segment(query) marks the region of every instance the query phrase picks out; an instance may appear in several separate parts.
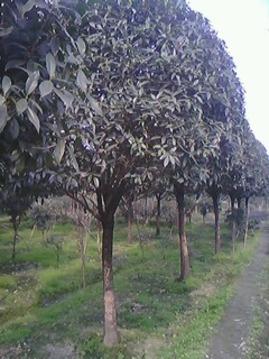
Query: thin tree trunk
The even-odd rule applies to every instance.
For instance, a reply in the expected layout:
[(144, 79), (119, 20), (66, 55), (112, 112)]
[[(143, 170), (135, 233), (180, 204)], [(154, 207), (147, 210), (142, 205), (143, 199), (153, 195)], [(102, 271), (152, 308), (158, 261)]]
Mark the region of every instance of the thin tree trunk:
[(57, 244), (56, 246), (56, 256), (57, 264), (57, 268), (59, 268), (60, 256), (60, 248)]
[(144, 208), (145, 212), (144, 210), (145, 216), (145, 224), (148, 224), (149, 222), (148, 206), (148, 198), (146, 195), (144, 205), (145, 206)]
[(12, 261), (15, 262), (16, 256), (16, 251), (17, 235), (17, 229), (18, 231), (17, 225), (16, 218), (12, 218), (13, 231), (14, 231), (12, 247)]
[(179, 238), (180, 260), (180, 274), (179, 279), (181, 280), (185, 280), (189, 274), (190, 270), (189, 256), (188, 251), (187, 239), (185, 231), (185, 207), (184, 190), (185, 189), (180, 186), (175, 186), (175, 192), (178, 209), (178, 228)]
[(241, 199), (239, 196), (237, 199), (237, 204), (239, 210), (241, 207)]
[(217, 193), (212, 194), (214, 212), (215, 222), (215, 254), (219, 253), (221, 241), (220, 236), (220, 228), (219, 209), (219, 194)]
[(113, 279), (112, 260), (113, 240), (114, 218), (114, 214), (105, 214), (102, 223), (103, 228), (102, 245), (102, 258), (103, 280), (104, 306), (104, 343), (107, 347), (111, 347), (119, 343), (120, 337), (117, 328), (117, 315), (116, 302), (115, 295), (113, 289)]
[(232, 223), (232, 248), (233, 254), (235, 251), (235, 244), (236, 230), (235, 213), (235, 198), (232, 196), (230, 196), (231, 203), (231, 207)]
[(160, 224), (161, 208), (161, 199), (160, 195), (156, 195), (157, 203), (156, 221), (156, 236), (159, 236), (160, 234)]
[(133, 204), (131, 199), (128, 199), (128, 204), (127, 202), (128, 208), (128, 243), (131, 243), (133, 240), (133, 233), (132, 229), (133, 225), (133, 220), (134, 216), (133, 213)]
[(245, 225), (243, 241), (243, 246), (245, 247), (248, 235), (249, 216), (249, 199), (247, 196), (245, 199)]
[(81, 285), (82, 289), (85, 289), (86, 287), (85, 273), (86, 269), (86, 256), (87, 238), (87, 234), (85, 230), (81, 228), (78, 229), (79, 241), (79, 250), (81, 262)]
[(82, 283), (82, 288), (84, 289), (86, 288), (85, 273), (85, 254), (83, 254), (81, 260), (81, 267)]
[(96, 223), (97, 227), (97, 244), (98, 252), (100, 256), (101, 259), (101, 254), (102, 250), (101, 252), (102, 242), (102, 224), (98, 219)]
[(201, 216), (203, 217), (203, 224), (205, 224), (205, 215)]

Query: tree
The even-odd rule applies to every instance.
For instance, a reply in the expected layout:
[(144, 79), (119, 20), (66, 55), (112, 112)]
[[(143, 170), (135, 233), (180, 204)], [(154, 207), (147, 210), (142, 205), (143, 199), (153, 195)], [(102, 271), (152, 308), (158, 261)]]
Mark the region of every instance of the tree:
[(132, 190), (130, 190), (129, 193), (125, 194), (121, 203), (125, 218), (126, 217), (128, 225), (128, 243), (131, 243), (133, 240), (133, 229), (134, 213), (133, 204), (135, 197), (135, 192)]
[[(56, 183), (64, 188), (67, 194), (76, 201), (102, 224), (102, 256), (104, 295), (104, 343), (110, 347), (118, 342), (116, 302), (113, 287), (113, 276), (112, 263), (114, 218), (121, 199), (136, 185), (151, 181), (157, 168), (163, 170), (172, 181), (178, 206), (180, 251), (181, 255), (181, 279), (185, 279), (189, 271), (189, 263), (185, 230), (185, 192), (197, 193), (208, 178), (208, 161), (218, 157), (221, 136), (231, 125), (231, 103), (227, 97), (231, 87), (235, 87), (233, 64), (222, 43), (204, 18), (190, 9), (184, 1), (171, 0), (154, 2), (141, 0), (125, 1), (108, 0), (90, 7), (84, 2), (79, 3), (81, 15), (48, 5), (53, 21), (43, 22), (45, 28), (53, 23), (46, 31), (60, 44), (54, 52), (54, 46), (44, 38), (46, 51), (51, 53), (45, 64), (41, 59), (42, 80), (37, 91), (37, 97), (44, 115), (40, 117), (40, 151), (27, 157), (40, 157), (40, 162), (34, 161), (34, 179), (37, 165), (47, 175), (48, 167), (56, 173), (48, 173), (48, 183)], [(11, 153), (11, 148), (21, 148), (17, 137), (15, 142), (9, 141), (4, 153)], [(55, 161), (46, 158), (53, 151)], [(216, 110), (219, 116), (212, 116), (212, 109)], [(48, 19), (47, 12), (43, 9), (44, 19)], [(14, 111), (16, 120), (21, 115)], [(25, 78), (34, 77), (35, 71)]]
[(266, 150), (264, 146), (258, 141), (256, 139), (252, 133), (249, 133), (244, 142), (243, 158), (243, 162), (244, 166), (242, 170), (243, 172), (243, 183), (241, 189), (241, 193), (239, 198), (243, 197), (245, 200), (245, 206), (244, 210), (245, 214), (245, 224), (243, 237), (243, 241), (244, 247), (246, 242), (248, 234), (249, 216), (249, 202), (250, 198), (256, 195), (261, 195), (265, 194), (268, 190), (269, 182), (269, 158)]
[(16, 246), (19, 236), (18, 232), (22, 217), (30, 207), (33, 201), (33, 197), (31, 193), (27, 193), (27, 191), (21, 191), (20, 194), (12, 192), (12, 188), (8, 184), (1, 190), (0, 195), (0, 202), (1, 208), (3, 213), (5, 213), (10, 216), (10, 221), (12, 225), (13, 229), (12, 255), (12, 259), (15, 263), (16, 255)]
[[(206, 180), (206, 162), (203, 154), (216, 154), (218, 147), (219, 127), (203, 116), (202, 105), (212, 97), (216, 101), (221, 103), (222, 99), (218, 100), (219, 93), (225, 91), (225, 86), (218, 91), (219, 85), (214, 78), (210, 80), (214, 71), (218, 70), (218, 74), (222, 76), (224, 47), (203, 17), (190, 10), (184, 2), (169, 1), (145, 2), (141, 0), (124, 4), (114, 1), (98, 3), (84, 15), (80, 30), (81, 38), (85, 45), (84, 60), (85, 87), (84, 98), (92, 109), (87, 115), (78, 113), (72, 121), (62, 123), (67, 151), (64, 152), (63, 170), (68, 176), (66, 191), (71, 197), (82, 205), (100, 221), (103, 229), (102, 252), (104, 291), (104, 343), (110, 347), (119, 341), (116, 319), (116, 306), (113, 288), (112, 259), (114, 216), (122, 197), (136, 184), (153, 180), (152, 171), (157, 166), (172, 167), (180, 214), (181, 242), (186, 244), (183, 239), (185, 234), (183, 221), (185, 214), (181, 204), (184, 199), (184, 192), (188, 187), (192, 190), (200, 183)], [(209, 58), (216, 58), (215, 50), (219, 61), (209, 62)], [(195, 174), (191, 173), (191, 168), (195, 168)], [(186, 253), (182, 250), (186, 259)]]
[[(227, 138), (231, 137), (231, 128), (240, 129), (244, 113), (244, 100), (242, 87), (236, 76), (233, 62), (226, 50), (225, 44), (218, 39), (205, 20), (194, 14), (196, 22), (192, 24), (192, 40), (201, 55), (192, 58), (197, 67), (202, 69), (202, 73), (195, 71), (193, 75), (194, 82), (200, 85), (195, 96), (191, 96), (190, 101), (198, 97), (199, 104), (194, 103), (193, 111), (189, 111), (184, 115), (185, 120), (181, 126), (181, 139), (178, 143), (179, 156), (173, 174), (174, 189), (178, 207), (178, 217), (180, 252), (181, 258), (180, 279), (185, 279), (190, 271), (187, 241), (185, 231), (185, 193), (199, 193), (205, 185), (215, 188), (215, 170), (210, 170), (221, 161), (222, 153), (221, 149)], [(219, 246), (219, 220), (218, 216), (219, 210), (218, 205), (219, 195), (214, 194), (214, 205), (216, 216), (216, 230), (215, 247), (217, 252)], [(208, 63), (209, 58), (215, 61)]]
[[(75, 110), (82, 112), (87, 111), (80, 95), (81, 88), (85, 88), (84, 77), (81, 58), (84, 50), (84, 43), (80, 38), (77, 32), (78, 26), (81, 21), (80, 14), (75, 10), (76, 2), (60, 1), (56, 2), (31, 0), (27, 1), (10, 0), (3, 2), (1, 9), (2, 18), (0, 26), (0, 162), (12, 169), (13, 173), (25, 170), (34, 172), (36, 168), (49, 167), (53, 159), (59, 164), (65, 145), (62, 127), (60, 126), (59, 119), (65, 117), (66, 124)], [(71, 57), (71, 52), (77, 55), (76, 61)]]
[(159, 182), (157, 186), (155, 187), (154, 192), (156, 200), (156, 236), (160, 236), (160, 231), (161, 213), (161, 201), (166, 197), (167, 193), (167, 184), (163, 179), (163, 183)]
[(204, 196), (199, 204), (199, 209), (201, 216), (202, 214), (203, 219), (203, 223), (205, 223), (205, 218), (207, 214), (211, 211), (211, 206), (208, 200), (207, 200)]

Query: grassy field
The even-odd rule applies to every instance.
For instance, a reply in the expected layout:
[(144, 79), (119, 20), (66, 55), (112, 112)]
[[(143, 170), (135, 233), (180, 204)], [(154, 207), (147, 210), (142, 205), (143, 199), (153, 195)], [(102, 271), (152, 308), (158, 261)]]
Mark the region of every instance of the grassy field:
[(120, 346), (112, 350), (105, 349), (102, 344), (102, 291), (100, 257), (100, 250), (94, 231), (89, 237), (87, 256), (86, 290), (81, 288), (80, 262), (77, 250), (76, 233), (70, 224), (56, 225), (54, 233), (64, 238), (63, 250), (60, 255), (60, 265), (57, 269), (56, 253), (53, 248), (45, 244), (40, 233), (36, 231), (31, 239), (31, 229), (24, 223), (20, 232), (21, 238), (17, 247), (17, 258), (15, 266), (10, 260), (12, 232), (6, 219), (1, 218), (0, 227), (0, 358), (57, 358), (128, 359), (157, 358), (202, 359), (207, 341), (214, 326), (220, 318), (227, 302), (231, 295), (234, 280), (249, 261), (256, 245), (258, 236), (251, 237), (245, 250), (237, 250), (234, 257), (231, 253), (230, 230), (224, 225), (222, 231), (223, 251), (215, 257), (212, 252), (213, 230), (212, 225), (199, 223), (187, 225), (187, 231), (190, 242), (192, 273), (186, 282), (180, 283), (175, 280), (179, 268), (176, 231), (162, 225), (161, 237), (156, 240), (154, 225), (140, 228), (144, 240), (142, 244), (135, 240), (132, 244), (127, 244), (127, 227), (121, 223), (116, 225), (114, 253), (114, 283), (118, 301), (118, 319), (122, 340)]

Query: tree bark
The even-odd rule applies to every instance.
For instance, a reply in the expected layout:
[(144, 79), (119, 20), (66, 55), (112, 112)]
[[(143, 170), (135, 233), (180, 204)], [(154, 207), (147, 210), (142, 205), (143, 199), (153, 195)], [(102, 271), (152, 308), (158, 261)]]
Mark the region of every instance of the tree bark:
[(236, 231), (235, 214), (235, 198), (232, 196), (230, 196), (231, 204), (231, 208), (232, 224), (232, 248), (233, 254), (235, 251), (235, 241)]
[(116, 301), (113, 286), (112, 256), (113, 246), (114, 214), (105, 213), (102, 222), (103, 231), (102, 242), (102, 257), (103, 279), (104, 308), (104, 346), (111, 347), (119, 343), (120, 337), (117, 328), (117, 316)]
[(81, 259), (81, 268), (82, 284), (82, 288), (85, 289), (86, 287), (85, 272), (86, 263), (84, 262), (86, 262), (85, 258), (85, 254), (84, 253)]
[(60, 256), (60, 249), (58, 245), (56, 245), (56, 254), (57, 268), (59, 268)]
[(247, 196), (245, 199), (245, 225), (243, 241), (243, 246), (245, 247), (248, 235), (249, 216), (249, 199)]
[(184, 191), (184, 187), (176, 185), (175, 186), (175, 192), (178, 209), (178, 227), (179, 239), (180, 261), (180, 272), (179, 279), (181, 280), (185, 280), (189, 274), (190, 270), (190, 266), (188, 250), (187, 239), (185, 231), (185, 204)]
[(128, 243), (131, 243), (133, 240), (133, 233), (132, 229), (133, 225), (133, 220), (134, 216), (133, 211), (133, 204), (131, 199), (128, 199), (127, 205), (128, 207), (127, 212), (128, 210)]
[(160, 234), (160, 224), (161, 208), (161, 197), (160, 195), (156, 195), (157, 203), (156, 221), (156, 236), (159, 236)]
[(148, 206), (148, 198), (146, 195), (144, 203), (144, 210), (145, 220), (145, 224), (148, 224), (149, 223), (149, 219)]
[(16, 218), (13, 217), (11, 220), (12, 222), (14, 234), (13, 236), (12, 251), (12, 261), (15, 262), (16, 256), (16, 245), (17, 241), (18, 229)]
[(219, 252), (221, 243), (220, 234), (220, 228), (219, 209), (219, 195), (216, 191), (216, 193), (212, 194), (213, 206), (214, 210), (215, 224), (215, 254), (217, 254)]

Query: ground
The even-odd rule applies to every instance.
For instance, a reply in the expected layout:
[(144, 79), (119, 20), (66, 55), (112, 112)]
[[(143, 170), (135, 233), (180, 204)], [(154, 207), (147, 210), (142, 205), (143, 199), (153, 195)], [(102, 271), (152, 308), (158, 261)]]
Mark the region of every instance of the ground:
[[(260, 241), (258, 248), (253, 259), (250, 264), (238, 279), (235, 285), (235, 293), (226, 310), (223, 317), (219, 323), (210, 344), (208, 353), (205, 358), (215, 359), (262, 358), (269, 358), (269, 350), (262, 346), (259, 356), (253, 342), (253, 338), (255, 341), (255, 332), (253, 332), (259, 323), (258, 318), (259, 313), (258, 310), (262, 298), (265, 299), (261, 294), (262, 292), (261, 288), (267, 281), (262, 274), (269, 264), (269, 225), (264, 225), (261, 232)], [(256, 345), (259, 341), (256, 332)], [(266, 317), (266, 309), (263, 316)], [(267, 311), (269, 309), (267, 301)]]
[[(60, 256), (60, 265), (57, 269), (56, 254), (53, 248), (45, 243), (38, 231), (31, 235), (30, 225), (27, 221), (23, 223), (20, 233), (22, 239), (18, 242), (16, 265), (10, 262), (12, 234), (6, 218), (1, 218), (0, 235), (0, 358), (73, 359), (81, 358), (108, 359), (145, 359), (158, 358), (201, 359), (205, 356), (208, 340), (215, 326), (223, 315), (226, 306), (233, 293), (234, 284), (240, 273), (249, 262), (255, 250), (258, 240), (258, 235), (250, 236), (247, 248), (242, 252), (240, 242), (234, 257), (231, 252), (230, 229), (224, 224), (222, 231), (223, 246), (222, 252), (215, 257), (213, 253), (213, 224), (188, 224), (187, 229), (191, 252), (192, 273), (186, 282), (177, 282), (179, 264), (176, 232), (174, 228), (163, 225), (161, 238), (155, 238), (154, 224), (134, 228), (136, 240), (132, 244), (127, 244), (127, 226), (119, 221), (116, 225), (114, 256), (114, 283), (118, 301), (119, 327), (122, 340), (120, 345), (112, 350), (105, 349), (102, 344), (102, 292), (100, 258), (100, 249), (94, 230), (90, 235), (87, 253), (87, 288), (81, 290), (80, 265), (74, 228), (69, 224), (56, 225), (54, 233), (64, 238), (63, 250)], [(142, 240), (138, 241), (138, 232), (142, 233)]]

